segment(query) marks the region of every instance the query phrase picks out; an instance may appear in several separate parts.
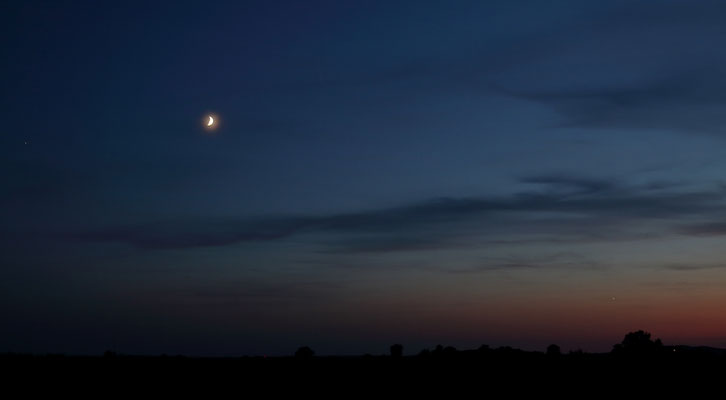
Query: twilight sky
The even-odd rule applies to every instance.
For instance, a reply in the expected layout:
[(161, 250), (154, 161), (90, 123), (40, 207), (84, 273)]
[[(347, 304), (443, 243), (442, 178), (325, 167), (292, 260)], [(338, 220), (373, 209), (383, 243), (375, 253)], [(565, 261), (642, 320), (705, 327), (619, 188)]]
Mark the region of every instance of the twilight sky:
[[(464, 348), (509, 345), (535, 351), (557, 342), (565, 350), (607, 351), (629, 331), (645, 328), (668, 344), (726, 345), (726, 46), (726, 4), (721, 0), (485, 1), (259, 1), (215, 2), (4, 1), (0, 8), (1, 83), (0, 188), (0, 351), (100, 354), (108, 348), (122, 353), (212, 355), (287, 355), (307, 344), (319, 354), (381, 354), (398, 341), (409, 355), (439, 343)], [(209, 112), (218, 116), (219, 129), (205, 132), (201, 122)]]

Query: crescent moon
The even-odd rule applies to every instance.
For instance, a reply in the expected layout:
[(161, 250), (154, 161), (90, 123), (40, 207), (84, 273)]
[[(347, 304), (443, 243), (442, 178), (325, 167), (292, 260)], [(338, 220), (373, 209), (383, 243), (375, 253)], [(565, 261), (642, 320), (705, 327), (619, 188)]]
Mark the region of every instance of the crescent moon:
[(209, 120), (207, 124), (208, 127), (213, 125), (214, 121), (213, 117), (211, 116), (209, 116)]

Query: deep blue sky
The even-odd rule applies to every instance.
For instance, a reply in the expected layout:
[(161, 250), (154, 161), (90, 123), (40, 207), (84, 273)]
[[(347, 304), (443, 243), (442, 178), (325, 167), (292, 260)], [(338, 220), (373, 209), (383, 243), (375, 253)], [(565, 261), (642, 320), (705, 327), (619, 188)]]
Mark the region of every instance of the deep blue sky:
[[(719, 1), (418, 1), (57, 2), (9, 1), (0, 6), (2, 104), (0, 230), (0, 351), (99, 353), (111, 347), (124, 353), (245, 354), (291, 354), (300, 345), (310, 345), (320, 354), (384, 353), (391, 343), (402, 342), (408, 354), (440, 343), (472, 348), (484, 343), (543, 350), (551, 341), (570, 349), (607, 350), (629, 330), (648, 329), (665, 341), (726, 346), (725, 294), (726, 179), (726, 5)], [(219, 129), (205, 132), (201, 122), (210, 112), (218, 116)]]

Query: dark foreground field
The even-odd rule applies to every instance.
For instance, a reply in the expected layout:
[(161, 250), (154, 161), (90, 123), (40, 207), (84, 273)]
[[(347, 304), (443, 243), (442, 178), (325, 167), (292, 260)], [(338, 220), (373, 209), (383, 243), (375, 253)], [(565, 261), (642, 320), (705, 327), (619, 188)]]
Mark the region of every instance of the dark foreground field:
[[(6, 354), (0, 356), (5, 382), (12, 384), (30, 379), (34, 382), (56, 382), (51, 385), (99, 387), (103, 390), (125, 390), (135, 387), (154, 387), (175, 391), (201, 386), (210, 388), (233, 387), (237, 390), (267, 391), (271, 393), (282, 391), (318, 391), (339, 390), (382, 391), (392, 387), (424, 393), (430, 390), (473, 388), (479, 390), (513, 394), (543, 391), (587, 397), (600, 393), (625, 395), (630, 389), (642, 394), (669, 393), (674, 390), (691, 392), (721, 385), (726, 381), (726, 355), (719, 349), (680, 347), (663, 347), (657, 352), (634, 354), (616, 353), (590, 354), (586, 353), (552, 354), (522, 351), (509, 348), (457, 351), (453, 349), (423, 353), (415, 356), (398, 356), (322, 357), (307, 355), (280, 357), (203, 358), (176, 356), (159, 356), (155, 357), (108, 354), (96, 357)], [(581, 390), (597, 390), (587, 395)]]

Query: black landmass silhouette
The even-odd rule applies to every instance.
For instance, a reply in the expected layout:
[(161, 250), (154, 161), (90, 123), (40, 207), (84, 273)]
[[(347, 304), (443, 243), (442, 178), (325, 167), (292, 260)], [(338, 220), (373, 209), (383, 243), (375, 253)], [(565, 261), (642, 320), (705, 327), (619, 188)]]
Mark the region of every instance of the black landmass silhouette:
[[(420, 389), (436, 382), (458, 382), (462, 384), (480, 384), (502, 389), (502, 385), (513, 393), (555, 385), (563, 389), (583, 386), (599, 390), (637, 386), (649, 391), (668, 393), (667, 386), (689, 383), (726, 382), (726, 350), (702, 346), (667, 346), (644, 331), (629, 332), (609, 353), (589, 353), (578, 350), (565, 353), (555, 344), (548, 346), (545, 352), (520, 350), (510, 347), (491, 348), (483, 344), (478, 349), (459, 350), (450, 346), (439, 345), (432, 349), (424, 349), (414, 355), (403, 355), (403, 345), (397, 343), (390, 346), (389, 354), (352, 356), (318, 356), (309, 346), (302, 346), (290, 357), (222, 357), (148, 356), (128, 355), (107, 351), (101, 356), (74, 356), (58, 354), (39, 355), (10, 353), (0, 354), (0, 363), (7, 383), (17, 379), (50, 377), (66, 380), (81, 377), (89, 382), (176, 382), (168, 384), (178, 385), (188, 382), (217, 381), (244, 382), (252, 387), (269, 384), (273, 388), (294, 383), (303, 387), (319, 385), (330, 388), (337, 385), (357, 385), (361, 387), (384, 387), (391, 384), (403, 384)], [(594, 393), (580, 393), (584, 398)], [(490, 387), (488, 395), (495, 394)]]

